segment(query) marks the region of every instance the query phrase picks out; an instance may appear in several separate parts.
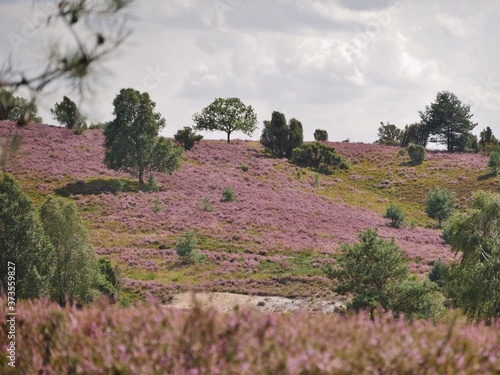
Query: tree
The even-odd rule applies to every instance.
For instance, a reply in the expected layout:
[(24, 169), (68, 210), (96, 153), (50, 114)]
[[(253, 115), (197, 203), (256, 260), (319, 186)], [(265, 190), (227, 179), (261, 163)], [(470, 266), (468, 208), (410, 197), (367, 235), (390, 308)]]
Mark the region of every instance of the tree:
[(408, 148), (408, 154), (410, 158), (412, 164), (417, 165), (418, 165), (422, 164), (425, 159), (426, 153), (424, 146), (411, 144)]
[(373, 320), (374, 313), (379, 305), (386, 310), (390, 310), (412, 314), (425, 312), (431, 302), (423, 300), (433, 291), (424, 285), (420, 285), (415, 281), (408, 279), (409, 270), (404, 258), (404, 253), (395, 243), (394, 239), (388, 241), (378, 237), (377, 229), (368, 229), (359, 235), (360, 241), (352, 245), (342, 244), (340, 253), (336, 257), (336, 266), (326, 266), (325, 272), (335, 283), (334, 291), (341, 294), (353, 294), (353, 298), (347, 306), (358, 311), (362, 309), (368, 309)]
[(500, 169), (500, 147), (496, 147), (498, 148), (490, 153), (490, 157), (488, 162), (488, 166), (493, 174), (496, 175), (499, 173)]
[(49, 195), (44, 202), (40, 211), (40, 216), (43, 227), (55, 251), (56, 257), (55, 271), (51, 283), (51, 295), (53, 300), (57, 301), (60, 305), (64, 305), (67, 297), (70, 302), (89, 303), (97, 292), (100, 277), (98, 259), (90, 241), (88, 233), (74, 204), (65, 202), (63, 198), (56, 198)]
[(464, 138), (467, 137), (477, 124), (470, 119), (474, 116), (470, 113), (470, 106), (462, 104), (455, 94), (448, 91), (443, 91), (437, 93), (436, 100), (430, 106), (426, 106), (425, 111), (420, 111), (421, 125), (425, 128), (426, 132), (432, 136), (431, 141), (446, 145), (449, 152), (456, 152)]
[(378, 138), (375, 143), (387, 145), (391, 145), (395, 146), (400, 144), (401, 130), (394, 125), (387, 122), (385, 125), (382, 121), (381, 125), (378, 129)]
[(428, 192), (425, 202), (425, 211), (429, 217), (433, 219), (437, 219), (440, 227), (443, 220), (447, 219), (451, 216), (453, 212), (456, 207), (456, 195), (448, 190), (437, 187), (435, 189)]
[(120, 288), (120, 280), (119, 271), (117, 267), (112, 265), (110, 261), (106, 259), (100, 258), (98, 261), (99, 271), (101, 275), (98, 281), (97, 289), (102, 293), (110, 297), (114, 297), (118, 292)]
[(286, 152), (286, 157), (289, 158), (292, 156), (293, 149), (297, 148), (302, 146), (303, 142), (303, 127), (301, 122), (294, 118), (289, 121), (289, 127), (290, 131), (289, 135), (288, 146)]
[(152, 101), (147, 93), (142, 93), (133, 89), (122, 89), (113, 102), (115, 119), (110, 122), (104, 131), (105, 139), (105, 157), (104, 161), (107, 167), (114, 170), (123, 170), (138, 177), (140, 183), (144, 185), (144, 176), (147, 171), (153, 171), (171, 173), (180, 168), (182, 156), (182, 149), (173, 147), (172, 142), (163, 137), (158, 137), (159, 132), (165, 125), (165, 121), (160, 114), (154, 111), (156, 104)]
[(499, 141), (497, 139), (493, 134), (493, 133), (490, 127), (485, 127), (487, 128), (480, 132), (479, 147), (479, 151), (483, 153), (488, 154), (492, 151), (499, 145)]
[(70, 99), (66, 96), (64, 96), (62, 102), (56, 103), (54, 107), (51, 111), (54, 120), (58, 121), (62, 125), (69, 129), (74, 129), (87, 128), (86, 122), (83, 116), (80, 112), (76, 104)]
[(316, 129), (314, 133), (314, 139), (317, 141), (328, 141), (328, 134), (326, 130), (318, 129)]
[(413, 123), (415, 124), (406, 125), (404, 131), (403, 129), (400, 135), (400, 147), (407, 147), (411, 144), (420, 145), (426, 148), (429, 135), (423, 126), (419, 123)]
[(0, 120), (8, 120), (17, 122), (21, 125), (28, 123), (28, 122), (39, 123), (44, 122), (38, 113), (38, 109), (35, 103), (31, 102), (22, 97), (16, 97), (10, 92), (1, 88), (0, 85)]
[(286, 157), (290, 158), (294, 148), (299, 147), (303, 144), (303, 130), (301, 122), (294, 118), (293, 117), (287, 125), (285, 115), (279, 112), (275, 111), (272, 114), (271, 121), (265, 120), (263, 129), (260, 140), (261, 144), (270, 152), (280, 158)]
[(195, 144), (203, 139), (203, 136), (197, 134), (193, 132), (192, 128), (188, 127), (184, 127), (183, 129), (179, 129), (175, 135), (174, 136), (175, 140), (186, 150), (189, 150), (193, 148)]
[(461, 254), (460, 260), (451, 264), (449, 270), (449, 276), (447, 280), (447, 292), (455, 298), (456, 306), (461, 307), (469, 318), (480, 320), (487, 320), (500, 317), (500, 218), (500, 194), (482, 191), (476, 191), (473, 195), (471, 205), (466, 213), (454, 215), (450, 221), (447, 238), (448, 242), (456, 254)]
[(55, 260), (53, 247), (44, 233), (35, 209), (28, 197), (23, 193), (17, 181), (11, 175), (3, 174), (0, 184), (0, 279), (5, 288), (7, 284), (8, 268), (8, 262), (12, 262), (15, 266), (16, 288), (16, 297), (21, 299), (38, 297), (48, 295), (50, 288), (50, 282)]
[(391, 220), (391, 226), (395, 228), (399, 228), (403, 225), (405, 220), (405, 216), (402, 210), (401, 206), (391, 203), (383, 217)]
[(195, 130), (222, 131), (227, 133), (227, 142), (230, 143), (230, 137), (233, 132), (240, 131), (249, 136), (251, 136), (257, 127), (257, 118), (252, 107), (246, 105), (238, 98), (217, 98), (210, 105), (203, 109), (201, 113), (196, 113), (192, 116), (195, 123)]

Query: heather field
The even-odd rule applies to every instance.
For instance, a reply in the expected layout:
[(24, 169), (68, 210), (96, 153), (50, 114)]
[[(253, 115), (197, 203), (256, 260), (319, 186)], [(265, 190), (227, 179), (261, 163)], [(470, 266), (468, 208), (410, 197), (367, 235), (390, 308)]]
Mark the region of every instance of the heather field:
[[(472, 191), (479, 189), (499, 191), (499, 178), (488, 175), (486, 157), (475, 154), (450, 154), (430, 151), (426, 162), (416, 167), (409, 165), (407, 154), (396, 147), (351, 143), (329, 143), (352, 164), (352, 170), (317, 176), (310, 170), (296, 167), (285, 160), (268, 157), (258, 142), (236, 140), (231, 145), (221, 141), (203, 141), (186, 153), (182, 169), (172, 175), (155, 174), (161, 188), (159, 192), (146, 192), (128, 175), (108, 170), (103, 163), (103, 135), (101, 130), (88, 130), (77, 136), (70, 130), (51, 126), (34, 124), (20, 128), (13, 123), (3, 121), (0, 125), (0, 137), (16, 133), (22, 137), (22, 146), (7, 168), (20, 182), (36, 204), (40, 204), (46, 194), (55, 194), (74, 201), (83, 216), (97, 253), (120, 266), (124, 280), (123, 298), (131, 302), (150, 293), (166, 304), (175, 293), (192, 290), (310, 298), (334, 298), (322, 269), (343, 242), (352, 243), (360, 232), (368, 228), (378, 228), (379, 235), (388, 238), (393, 237), (406, 254), (412, 272), (425, 277), (437, 259), (448, 261), (454, 257), (448, 246), (444, 244), (434, 222), (426, 217), (423, 204), (427, 191), (436, 186), (445, 187), (457, 193), (461, 205), (467, 204)], [(204, 263), (189, 265), (180, 263), (175, 251), (176, 238), (192, 229), (198, 238), (198, 250), (207, 258)], [(389, 227), (382, 215), (390, 203), (398, 203), (403, 207), (408, 225), (400, 229)], [(229, 187), (235, 191), (236, 202), (221, 202), (222, 191)], [(206, 210), (203, 202), (209, 201), (213, 210)]]
[[(5, 374), (209, 374), (287, 374), (291, 375), (310, 374), (498, 374), (500, 370), (500, 327), (470, 324), (446, 323), (433, 324), (427, 321), (419, 321), (411, 325), (404, 320), (393, 320), (383, 317), (373, 322), (361, 315), (345, 317), (311, 313), (276, 314), (245, 310), (225, 313), (197, 308), (189, 310), (168, 309), (156, 303), (126, 308), (98, 303), (80, 310), (65, 308), (39, 300), (19, 304), (17, 368), (8, 367), (4, 355), (0, 356), (0, 373)], [(0, 300), (0, 337), (6, 337), (6, 302)]]

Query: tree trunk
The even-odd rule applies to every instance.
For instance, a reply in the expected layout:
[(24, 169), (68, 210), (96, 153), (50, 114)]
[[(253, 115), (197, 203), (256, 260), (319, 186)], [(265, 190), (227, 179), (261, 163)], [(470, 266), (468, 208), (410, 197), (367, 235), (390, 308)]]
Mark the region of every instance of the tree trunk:
[(230, 143), (230, 136), (231, 132), (227, 132), (227, 143)]
[(141, 170), (139, 170), (139, 183), (142, 185), (144, 185), (144, 180), (143, 178), (144, 172), (141, 168)]

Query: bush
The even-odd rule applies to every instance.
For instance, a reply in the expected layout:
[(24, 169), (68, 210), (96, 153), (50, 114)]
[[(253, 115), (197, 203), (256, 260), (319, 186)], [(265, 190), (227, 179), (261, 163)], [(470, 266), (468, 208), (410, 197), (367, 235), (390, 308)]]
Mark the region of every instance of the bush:
[(422, 164), (425, 159), (426, 154), (426, 150), (425, 149), (422, 145), (417, 145), (413, 144), (408, 147), (408, 152), (411, 162), (416, 165)]
[(434, 264), (428, 276), (429, 280), (436, 283), (440, 287), (444, 287), (447, 273), (448, 272), (448, 268), (444, 262), (443, 263), (441, 259), (438, 259)]
[(163, 206), (161, 205), (158, 197), (156, 197), (154, 207), (153, 205), (152, 211), (153, 213), (157, 213), (163, 210)]
[(203, 207), (204, 211), (208, 212), (212, 212), (213, 210), (213, 206), (210, 201), (207, 197), (204, 197), (202, 200)]
[(112, 189), (114, 193), (120, 192), (124, 190), (124, 184), (122, 180), (116, 179), (112, 181)]
[(147, 186), (147, 190), (151, 192), (158, 192), (159, 190), (159, 186), (153, 174), (151, 174), (148, 179)]
[(456, 195), (448, 190), (437, 187), (437, 188), (428, 192), (427, 197), (425, 203), (425, 211), (429, 217), (433, 219), (437, 219), (440, 227), (441, 227), (442, 222), (450, 217), (456, 207)]
[(240, 169), (244, 172), (248, 172), (249, 168), (250, 167), (246, 164), (242, 164), (240, 167)]
[(403, 225), (405, 220), (405, 216), (403, 213), (401, 206), (397, 205), (395, 205), (391, 203), (383, 217), (391, 220), (391, 226), (395, 228), (399, 228)]
[(175, 140), (186, 150), (189, 150), (193, 148), (195, 144), (203, 139), (203, 136), (195, 133), (192, 128), (188, 127), (184, 127), (183, 129), (178, 130), (176, 134), (174, 136)]
[(496, 175), (500, 172), (500, 148), (498, 148), (494, 151), (490, 153), (490, 157), (488, 162), (488, 166), (493, 174)]
[(294, 149), (292, 153), (292, 162), (298, 165), (315, 168), (320, 172), (326, 174), (332, 173), (336, 169), (348, 170), (350, 167), (349, 163), (336, 152), (335, 148), (328, 146), (318, 142), (313, 142), (311, 143), (305, 144), (300, 147)]
[(273, 111), (271, 121), (264, 121), (264, 126), (260, 140), (261, 144), (270, 152), (278, 157), (282, 158), (284, 157), (291, 158), (293, 149), (302, 145), (303, 141), (303, 128), (301, 123), (296, 119), (292, 118), (287, 125), (285, 115), (279, 112)]
[(180, 237), (178, 239), (176, 247), (176, 251), (177, 255), (181, 258), (182, 262), (190, 264), (201, 260), (197, 250), (196, 251), (197, 239), (195, 233), (192, 231), (187, 231)]
[(223, 196), (222, 201), (225, 202), (232, 202), (236, 200), (236, 197), (234, 192), (231, 188), (227, 188), (223, 190), (222, 195)]
[(317, 141), (327, 141), (328, 139), (328, 134), (326, 130), (316, 129), (314, 133), (314, 139)]

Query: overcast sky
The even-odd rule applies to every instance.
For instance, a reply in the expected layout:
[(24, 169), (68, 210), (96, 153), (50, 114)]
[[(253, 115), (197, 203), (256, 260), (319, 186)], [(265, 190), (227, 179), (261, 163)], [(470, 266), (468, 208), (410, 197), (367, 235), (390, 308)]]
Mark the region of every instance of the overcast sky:
[[(449, 90), (470, 106), (478, 124), (476, 135), (488, 125), (500, 137), (500, 4), (499, 0), (457, 1), (404, 0), (398, 1), (370, 0), (137, 0), (130, 12), (133, 16), (129, 23), (133, 33), (126, 44), (105, 66), (93, 85), (95, 92), (80, 103), (91, 122), (112, 120), (112, 101), (121, 88), (129, 87), (149, 92), (168, 124), (163, 135), (172, 136), (180, 127), (193, 125), (191, 117), (218, 97), (239, 97), (245, 104), (253, 106), (258, 116), (259, 128), (252, 138), (259, 139), (263, 120), (270, 119), (272, 111), (276, 110), (303, 122), (305, 140), (312, 140), (314, 129), (327, 129), (331, 140), (374, 142), (380, 121), (393, 123), (400, 127), (420, 120), (418, 113), (434, 100), (438, 91)], [(42, 32), (31, 33), (28, 27), (47, 6), (44, 0), (33, 8), (31, 0), (0, 0), (0, 62), (12, 54), (13, 61), (19, 66), (37, 63), (47, 36)], [(48, 110), (66, 94), (78, 102), (78, 94), (59, 89), (43, 97), (39, 104), (45, 123), (54, 123)], [(224, 138), (223, 134), (204, 134), (209, 138)], [(238, 133), (233, 137), (246, 139)]]

